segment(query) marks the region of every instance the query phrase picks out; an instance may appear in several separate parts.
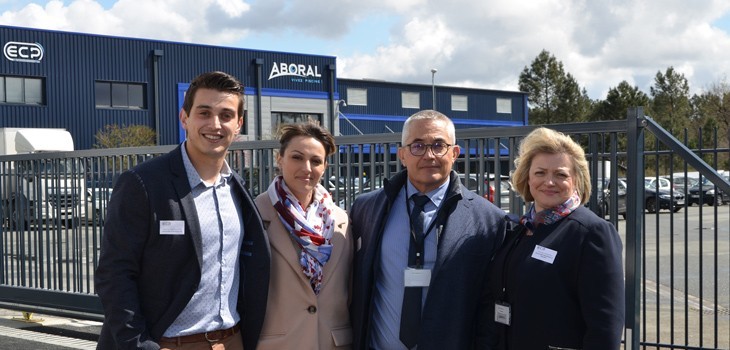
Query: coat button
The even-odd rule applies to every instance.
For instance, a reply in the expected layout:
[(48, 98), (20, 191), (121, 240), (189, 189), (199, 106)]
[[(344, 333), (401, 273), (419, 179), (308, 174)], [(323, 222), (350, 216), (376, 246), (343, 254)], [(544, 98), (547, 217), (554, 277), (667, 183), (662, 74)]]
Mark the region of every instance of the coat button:
[(309, 308), (307, 309), (310, 314), (312, 314), (316, 313), (317, 309), (316, 306), (311, 305), (311, 306), (307, 307)]

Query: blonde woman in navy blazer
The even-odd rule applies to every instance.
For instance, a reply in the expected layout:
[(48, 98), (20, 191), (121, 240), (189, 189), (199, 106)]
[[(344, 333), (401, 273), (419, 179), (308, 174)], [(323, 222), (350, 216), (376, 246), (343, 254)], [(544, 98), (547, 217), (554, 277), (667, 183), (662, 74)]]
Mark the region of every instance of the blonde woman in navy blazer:
[(624, 288), (622, 262), (622, 244), (614, 227), (583, 206), (591, 194), (589, 169), (582, 148), (564, 134), (545, 128), (537, 128), (522, 140), (512, 178), (513, 186), (531, 207), (523, 218), (511, 217), (516, 223), (490, 265), (490, 283), (495, 323), (494, 349), (618, 349), (622, 338), (624, 319)]

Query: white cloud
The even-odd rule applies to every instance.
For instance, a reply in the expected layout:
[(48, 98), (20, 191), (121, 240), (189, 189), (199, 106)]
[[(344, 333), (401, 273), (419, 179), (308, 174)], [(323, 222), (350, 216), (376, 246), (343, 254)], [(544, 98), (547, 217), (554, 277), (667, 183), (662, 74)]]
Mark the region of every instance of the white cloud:
[(404, 26), (403, 38), (399, 40), (401, 43), (378, 48), (375, 54), (368, 54), (350, 58), (344, 57), (338, 59), (339, 73), (342, 77), (361, 78), (377, 78), (392, 81), (400, 81), (404, 78), (418, 76), (430, 79), (430, 68), (438, 67), (451, 60), (451, 55), (462, 40), (457, 34), (452, 32), (438, 19), (423, 20), (415, 18)]
[[(730, 62), (725, 58), (730, 42), (730, 37), (726, 31), (711, 25), (720, 18), (730, 19), (730, 2), (723, 0), (615, 0), (610, 2), (577, 0), (453, 0), (446, 2), (419, 0), (392, 1), (388, 0), (305, 0), (119, 0), (106, 10), (93, 0), (75, 0), (70, 3), (54, 0), (40, 5), (32, 3), (0, 14), (2, 24), (229, 46), (236, 45), (248, 47), (246, 38), (267, 37), (282, 43), (273, 50), (288, 51), (295, 47), (312, 47), (307, 51), (327, 55), (338, 54), (338, 75), (350, 78), (370, 78), (417, 83), (430, 83), (430, 68), (438, 68), (437, 84), (516, 90), (519, 73), (544, 49), (554, 55), (594, 99), (604, 98), (607, 90), (625, 79), (647, 93), (656, 73), (672, 66), (687, 77), (694, 93), (729, 74)], [(368, 25), (390, 24), (388, 29), (368, 30)], [(377, 37), (367, 37), (372, 32), (379, 33)]]

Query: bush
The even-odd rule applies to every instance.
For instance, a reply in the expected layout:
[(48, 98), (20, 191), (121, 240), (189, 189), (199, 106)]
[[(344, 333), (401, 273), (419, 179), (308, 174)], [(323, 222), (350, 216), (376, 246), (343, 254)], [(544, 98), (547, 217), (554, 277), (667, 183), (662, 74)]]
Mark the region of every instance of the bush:
[(149, 126), (140, 125), (118, 126), (120, 125), (106, 125), (104, 130), (100, 130), (95, 134), (96, 142), (93, 148), (113, 148), (126, 147), (149, 146), (154, 146), (156, 143), (156, 134)]

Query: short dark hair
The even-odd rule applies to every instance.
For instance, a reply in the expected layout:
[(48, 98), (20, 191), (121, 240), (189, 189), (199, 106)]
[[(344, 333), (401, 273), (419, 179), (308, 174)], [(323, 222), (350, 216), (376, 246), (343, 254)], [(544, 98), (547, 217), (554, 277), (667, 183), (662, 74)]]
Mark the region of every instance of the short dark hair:
[(193, 105), (195, 95), (198, 89), (202, 88), (207, 89), (212, 89), (218, 91), (232, 93), (238, 95), (239, 99), (238, 111), (238, 117), (243, 118), (245, 105), (244, 104), (244, 86), (240, 81), (228, 73), (217, 71), (202, 73), (192, 80), (184, 98), (183, 109), (189, 116)]
[(283, 155), (292, 139), (298, 136), (302, 136), (311, 137), (319, 141), (323, 145), (326, 152), (326, 156), (329, 156), (335, 152), (335, 142), (334, 138), (328, 130), (312, 121), (308, 122), (287, 124), (281, 124), (278, 131), (280, 146), (279, 155)]

